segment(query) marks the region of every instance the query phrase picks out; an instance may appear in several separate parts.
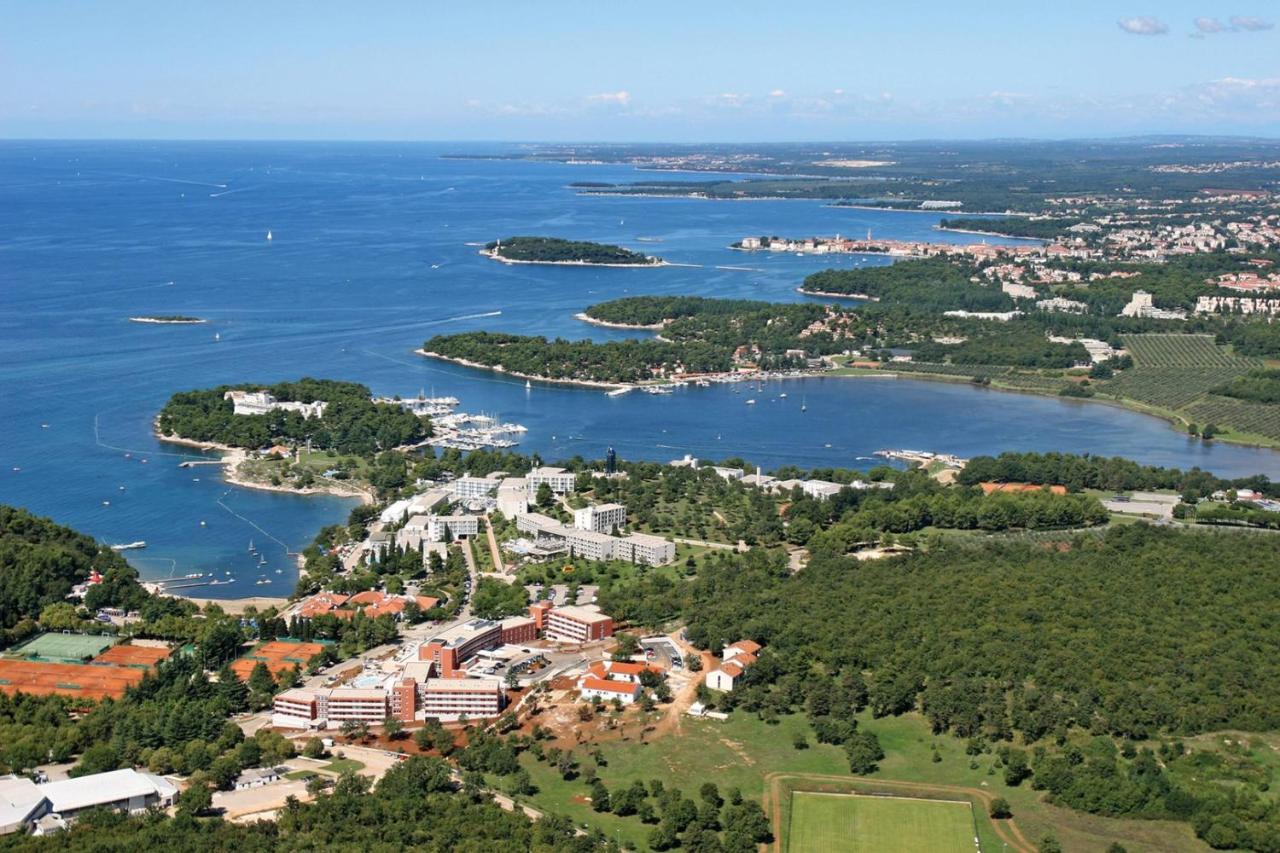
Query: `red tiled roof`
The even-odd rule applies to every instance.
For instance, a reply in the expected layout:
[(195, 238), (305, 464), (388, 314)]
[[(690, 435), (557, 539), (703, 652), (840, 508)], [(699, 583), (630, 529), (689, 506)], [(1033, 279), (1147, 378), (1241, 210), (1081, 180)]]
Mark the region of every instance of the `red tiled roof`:
[(639, 688), (639, 684), (613, 681), (587, 676), (582, 683), (582, 689), (594, 691), (634, 695)]

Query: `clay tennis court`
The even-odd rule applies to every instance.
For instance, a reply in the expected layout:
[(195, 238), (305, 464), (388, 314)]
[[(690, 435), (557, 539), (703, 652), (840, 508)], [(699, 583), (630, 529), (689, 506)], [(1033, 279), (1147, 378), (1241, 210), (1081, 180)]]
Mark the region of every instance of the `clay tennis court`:
[(166, 648), (149, 646), (119, 645), (111, 648), (94, 658), (92, 662), (96, 664), (110, 664), (119, 666), (151, 668), (170, 656), (171, 650)]
[(86, 664), (73, 664), (5, 659), (0, 659), (0, 691), (10, 694), (21, 692), (33, 695), (60, 694), (88, 699), (119, 698), (127, 688), (141, 681), (147, 670), (141, 667)]
[(326, 647), (318, 643), (271, 641), (259, 646), (249, 653), (231, 664), (231, 668), (241, 680), (247, 680), (258, 662), (265, 662), (272, 674), (277, 676), (284, 671), (294, 667), (303, 670), (311, 658)]

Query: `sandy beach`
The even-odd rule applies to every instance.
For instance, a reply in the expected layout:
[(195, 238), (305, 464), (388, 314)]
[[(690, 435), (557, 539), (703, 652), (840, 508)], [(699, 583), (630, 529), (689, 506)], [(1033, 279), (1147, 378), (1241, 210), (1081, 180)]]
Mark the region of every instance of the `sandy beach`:
[(855, 299), (862, 301), (878, 302), (880, 298), (862, 294), (837, 293), (822, 291), (811, 291), (797, 287), (796, 292), (809, 296), (814, 296), (828, 298)]
[(257, 596), (233, 599), (222, 599), (200, 598), (188, 596), (173, 596), (185, 598), (201, 607), (211, 604), (221, 607), (228, 614), (237, 615), (242, 613), (249, 607), (255, 607), (260, 611), (270, 607), (281, 609), (289, 604), (289, 599), (281, 597), (269, 597)]

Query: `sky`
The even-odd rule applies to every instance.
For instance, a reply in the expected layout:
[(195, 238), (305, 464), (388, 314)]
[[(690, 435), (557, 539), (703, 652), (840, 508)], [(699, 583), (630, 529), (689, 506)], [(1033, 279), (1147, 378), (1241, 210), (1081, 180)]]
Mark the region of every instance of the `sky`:
[(143, 2), (139, 0), (0, 0), (0, 138), (298, 139), (726, 142), (1025, 137), (1069, 138), (1157, 133), (1280, 135), (1280, 5), (1271, 0), (1166, 0), (929, 2), (908, 0), (893, 3), (622, 0), (493, 0), (393, 2)]

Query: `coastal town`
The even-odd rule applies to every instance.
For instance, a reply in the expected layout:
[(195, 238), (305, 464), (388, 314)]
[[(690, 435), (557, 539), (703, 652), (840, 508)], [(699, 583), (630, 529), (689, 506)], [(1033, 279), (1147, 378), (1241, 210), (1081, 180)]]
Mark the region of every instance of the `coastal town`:
[(1102, 3), (884, 9), (823, 5), (505, 4), (116, 4), (9, 4), (0, 117), (0, 252), (4, 299), (0, 465), (0, 853), (391, 853), (1280, 853), (1280, 23), (1269, 8), (1117, 8)]

